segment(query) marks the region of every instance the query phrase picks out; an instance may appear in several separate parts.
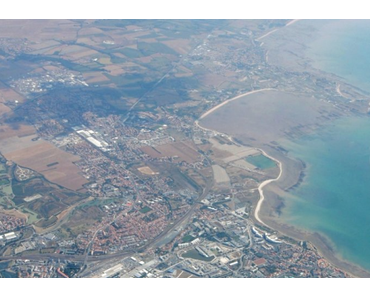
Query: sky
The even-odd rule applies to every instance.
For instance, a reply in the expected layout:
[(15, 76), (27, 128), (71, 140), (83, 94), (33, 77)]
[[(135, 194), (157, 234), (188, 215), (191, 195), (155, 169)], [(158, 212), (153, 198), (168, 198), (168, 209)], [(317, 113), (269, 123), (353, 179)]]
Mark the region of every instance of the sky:
[(343, 1), (323, 0), (251, 0), (246, 1), (234, 0), (223, 1), (217, 0), (188, 0), (184, 1), (168, 0), (143, 0), (125, 1), (109, 0), (99, 1), (93, 0), (87, 1), (65, 0), (60, 1), (44, 0), (9, 0), (1, 4), (0, 17), (4, 19), (14, 19), (21, 18), (25, 19), (34, 18), (50, 19), (79, 18), (83, 19), (92, 18), (110, 18), (127, 19), (134, 18), (167, 19), (198, 18), (257, 19), (271, 19), (322, 18), (369, 18), (366, 1), (360, 0)]

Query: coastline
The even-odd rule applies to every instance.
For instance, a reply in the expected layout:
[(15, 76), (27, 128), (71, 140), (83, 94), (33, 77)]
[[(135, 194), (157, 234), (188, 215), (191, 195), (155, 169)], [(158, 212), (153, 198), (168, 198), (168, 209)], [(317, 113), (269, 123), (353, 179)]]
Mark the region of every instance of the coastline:
[[(298, 160), (292, 160), (275, 147), (260, 142), (258, 147), (254, 147), (267, 157), (273, 160), (279, 164), (279, 173), (278, 177), (264, 181), (258, 186), (259, 198), (253, 213), (253, 217), (255, 221), (285, 236), (291, 237), (297, 241), (307, 241), (312, 244), (319, 254), (335, 266), (345, 271), (352, 277), (370, 277), (370, 273), (362, 268), (341, 258), (334, 252), (333, 245), (323, 234), (309, 232), (287, 224), (280, 221), (273, 215), (279, 196), (276, 191), (285, 192), (296, 185), (300, 182), (302, 172), (305, 168), (305, 164)], [(195, 121), (195, 125), (204, 130), (219, 134), (223, 134), (233, 143), (239, 145), (246, 145), (235, 141), (232, 136), (226, 133), (204, 127), (198, 122), (228, 103), (255, 93), (272, 90), (274, 89), (269, 88), (252, 91), (242, 94), (227, 100), (210, 109), (203, 114)], [(274, 190), (269, 189), (273, 184)]]
[(277, 178), (267, 180), (261, 183), (258, 188), (259, 194), (260, 196), (255, 209), (254, 214), (255, 219), (261, 223), (262, 224), (267, 226), (268, 227), (262, 220), (259, 216), (259, 214), (262, 204), (265, 199), (264, 195), (263, 190), (264, 187), (272, 182), (277, 181), (280, 179), (283, 173), (283, 167), (281, 162), (277, 159), (271, 156), (261, 149), (260, 149), (256, 148), (261, 151), (262, 154), (268, 158), (269, 158), (278, 163), (279, 167), (279, 174)]
[[(269, 154), (263, 149), (258, 147), (253, 147), (262, 153), (266, 157), (271, 159), (277, 163), (279, 167), (279, 174), (276, 178), (263, 181), (258, 187), (259, 196), (260, 196), (254, 211), (254, 216), (257, 221), (267, 227), (271, 228), (261, 219), (259, 215), (261, 208), (262, 204), (265, 199), (263, 188), (272, 182), (279, 181), (282, 176), (283, 172), (283, 163)], [(230, 102), (234, 101), (247, 96), (253, 94), (264, 91), (275, 90), (271, 88), (262, 89), (251, 91), (238, 95), (219, 104), (204, 113), (194, 122), (197, 127), (204, 130), (212, 132), (218, 134), (222, 132), (211, 129), (205, 127), (200, 125), (199, 121), (203, 119), (223, 106), (224, 106)], [(235, 141), (231, 136), (225, 133), (223, 133), (229, 140), (229, 141), (237, 145), (240, 145), (240, 143)]]
[[(209, 110), (202, 114), (196, 122), (204, 118), (215, 111), (228, 103), (241, 98), (248, 95), (264, 91), (275, 90), (272, 88), (266, 88), (262, 89), (250, 91), (249, 92), (238, 95), (219, 104), (215, 106)], [(220, 132), (216, 131), (215, 132), (219, 133)], [(205, 127), (200, 127), (203, 128)], [(215, 130), (211, 130), (213, 131)]]

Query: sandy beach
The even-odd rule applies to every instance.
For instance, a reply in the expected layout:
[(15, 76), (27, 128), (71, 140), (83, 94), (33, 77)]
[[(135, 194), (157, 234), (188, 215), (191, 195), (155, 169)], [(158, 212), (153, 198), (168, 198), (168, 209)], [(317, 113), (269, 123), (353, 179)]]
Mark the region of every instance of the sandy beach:
[(200, 116), (197, 122), (215, 111), (228, 103), (241, 98), (249, 95), (252, 94), (264, 91), (273, 90), (272, 88), (264, 88), (266, 89), (262, 89), (256, 90), (241, 94), (237, 96), (227, 100), (223, 102), (212, 108)]
[(263, 202), (265, 198), (264, 199), (264, 194), (263, 189), (264, 187), (272, 182), (277, 181), (280, 179), (283, 173), (283, 167), (281, 162), (277, 159), (269, 155), (264, 151), (261, 149), (259, 149), (263, 155), (273, 160), (278, 164), (279, 168), (279, 173), (278, 177), (274, 179), (270, 179), (263, 182), (259, 185), (258, 190), (260, 196), (254, 212), (254, 216), (256, 220), (262, 224), (267, 226), (262, 220), (259, 215), (260, 210)]
[[(274, 33), (280, 29), (275, 29), (271, 31), (256, 39), (258, 41), (259, 41), (264, 38)], [(295, 19), (291, 21), (286, 24), (285, 27), (287, 27), (297, 22), (298, 20), (299, 22), (299, 19)]]

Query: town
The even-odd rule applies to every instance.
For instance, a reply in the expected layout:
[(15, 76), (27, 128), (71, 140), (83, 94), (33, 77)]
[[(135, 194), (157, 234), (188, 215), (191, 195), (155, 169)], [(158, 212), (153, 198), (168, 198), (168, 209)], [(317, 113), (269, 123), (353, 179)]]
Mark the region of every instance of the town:
[[(167, 278), (226, 277), (350, 277), (347, 273), (331, 264), (311, 243), (282, 235), (257, 221), (254, 213), (260, 194), (258, 188), (261, 183), (279, 176), (279, 165), (265, 156), (260, 149), (233, 141), (223, 133), (202, 128), (197, 121), (208, 110), (244, 93), (263, 89), (298, 93), (331, 106), (336, 112), (321, 111), (321, 117), (329, 119), (339, 113), (366, 113), (369, 105), (360, 91), (341, 82), (339, 93), (337, 79), (313, 70), (291, 70), (269, 63), (269, 51), (262, 47), (264, 34), (287, 25), (289, 21), (225, 21), (222, 28), (218, 22), (164, 23), (156, 27), (149, 21), (117, 24), (110, 20), (79, 23), (83, 38), (64, 37), (58, 41), (45, 33), (45, 41), (34, 37), (0, 40), (0, 53), (15, 66), (12, 76), (0, 75), (0, 276), (5, 277), (103, 277)], [(300, 125), (288, 133), (292, 137), (314, 128)], [(65, 25), (73, 32), (76, 24), (68, 21)], [(349, 103), (342, 96), (350, 96), (354, 100)], [(193, 33), (187, 26), (196, 28)]]

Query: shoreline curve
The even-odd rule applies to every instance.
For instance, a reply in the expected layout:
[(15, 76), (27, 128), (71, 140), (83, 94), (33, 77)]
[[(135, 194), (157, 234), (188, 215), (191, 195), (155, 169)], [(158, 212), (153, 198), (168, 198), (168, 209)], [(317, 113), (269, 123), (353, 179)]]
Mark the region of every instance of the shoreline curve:
[[(264, 188), (271, 183), (279, 181), (283, 174), (283, 162), (270, 155), (260, 147), (252, 147), (261, 152), (264, 156), (269, 158), (276, 162), (279, 166), (279, 174), (276, 178), (263, 181), (258, 187), (259, 199), (253, 212), (253, 216), (256, 221), (272, 230), (275, 230), (297, 240), (303, 240), (302, 236), (313, 245), (320, 255), (335, 266), (343, 270), (352, 277), (370, 277), (369, 271), (367, 271), (353, 263), (347, 261), (338, 256), (328, 247), (327, 242), (320, 234), (315, 233), (311, 233), (304, 235), (298, 235), (294, 229), (293, 232), (279, 231), (279, 228), (272, 227), (261, 219), (260, 214), (263, 202), (265, 201), (265, 197)], [(273, 88), (266, 88), (252, 91), (236, 96), (221, 103), (215, 106), (201, 115), (194, 123), (197, 127), (205, 131), (208, 131), (217, 134), (222, 134), (231, 142), (237, 145), (245, 145), (235, 141), (229, 134), (201, 126), (199, 121), (212, 113), (221, 107), (233, 101), (252, 94), (264, 91), (277, 90)]]
[[(255, 147), (254, 148), (262, 153), (266, 157), (271, 159), (277, 163), (279, 167), (279, 174), (276, 178), (263, 181), (258, 187), (259, 197), (256, 207), (254, 211), (254, 216), (257, 221), (270, 229), (274, 229), (266, 223), (262, 221), (259, 215), (260, 210), (263, 202), (265, 198), (264, 196), (263, 189), (264, 187), (272, 182), (278, 181), (282, 177), (283, 169), (282, 162), (266, 153), (263, 149)], [(217, 110), (228, 103), (239, 99), (247, 96), (253, 94), (265, 91), (277, 90), (273, 88), (265, 88), (263, 89), (255, 90), (245, 93), (238, 95), (219, 104), (215, 106), (201, 115), (194, 123), (201, 129), (212, 132), (218, 134), (222, 134), (226, 136), (229, 140), (231, 142), (237, 145), (241, 145), (232, 139), (230, 135), (212, 129), (206, 128), (200, 125), (199, 121)]]

